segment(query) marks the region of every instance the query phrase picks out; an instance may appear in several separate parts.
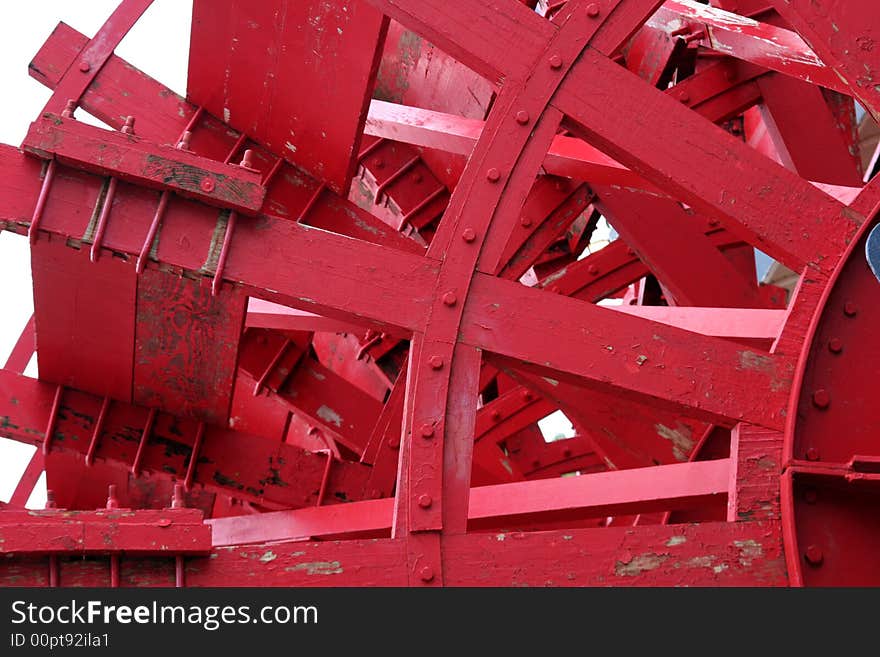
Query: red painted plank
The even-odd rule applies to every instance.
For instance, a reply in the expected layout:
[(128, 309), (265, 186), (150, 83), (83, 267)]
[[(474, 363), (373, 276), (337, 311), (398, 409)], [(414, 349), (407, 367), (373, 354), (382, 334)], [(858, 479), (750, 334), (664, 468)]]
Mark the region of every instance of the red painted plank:
[(135, 184), (163, 191), (167, 190), (216, 206), (253, 214), (262, 206), (265, 195), (260, 173), (232, 165), (227, 165), (169, 146), (151, 143), (131, 134), (106, 130), (51, 114), (43, 114), (39, 120), (31, 124), (22, 146), (24, 150), (45, 159), (55, 156), (59, 162), (100, 175), (111, 175)]
[(235, 0), (195, 0), (193, 13), (187, 98), (268, 147), (274, 153), (303, 168), (337, 192), (346, 193), (354, 171), (364, 119), (387, 26), (381, 14), (364, 0), (327, 3), (320, 0), (242, 2)]
[(210, 280), (205, 278), (195, 279), (148, 267), (138, 278), (133, 381), (133, 401), (137, 404), (160, 408), (174, 415), (194, 418), (216, 424), (225, 424), (229, 411), (235, 374), (239, 338), (242, 328), (246, 298), (239, 288), (226, 285), (217, 297), (211, 294)]
[[(128, 402), (132, 397), (132, 368), (135, 334), (134, 307), (136, 292), (135, 270), (117, 257), (104, 257), (96, 263), (90, 262), (87, 250), (67, 247), (62, 237), (40, 238), (31, 251), (39, 370), (40, 379)], [(46, 212), (53, 212), (51, 197)], [(62, 185), (58, 179), (55, 190)]]

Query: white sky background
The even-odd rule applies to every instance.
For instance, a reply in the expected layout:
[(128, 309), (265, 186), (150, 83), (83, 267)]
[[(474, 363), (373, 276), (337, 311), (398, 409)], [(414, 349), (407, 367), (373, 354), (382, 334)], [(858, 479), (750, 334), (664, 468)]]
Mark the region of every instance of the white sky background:
[[(3, 14), (0, 20), (0, 87), (4, 97), (0, 105), (0, 142), (17, 146), (22, 142), (31, 121), (36, 118), (52, 92), (28, 76), (28, 64), (61, 20), (91, 38), (117, 6), (119, 0), (34, 0), (22, 2), (3, 0), (0, 4)], [(185, 93), (192, 1), (188, 0), (156, 0), (117, 50), (117, 54), (179, 93)], [(0, 366), (3, 365), (33, 309), (29, 254), (26, 238), (4, 232), (0, 236)], [(33, 452), (33, 447), (0, 438), (0, 500), (8, 501)], [(45, 483), (42, 477), (27, 506), (40, 509), (45, 503)], [(35, 377), (36, 369), (33, 360), (26, 373)], [(77, 119), (87, 120), (83, 111), (78, 110)]]

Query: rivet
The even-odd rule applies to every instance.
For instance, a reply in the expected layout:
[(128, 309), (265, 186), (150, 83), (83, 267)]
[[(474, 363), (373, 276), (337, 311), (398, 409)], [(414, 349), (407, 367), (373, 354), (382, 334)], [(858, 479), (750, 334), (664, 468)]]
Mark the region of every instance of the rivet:
[(492, 167), (487, 170), (486, 175), (487, 180), (494, 183), (499, 181), (501, 177), (500, 171), (496, 167)]
[(431, 507), (432, 503), (432, 498), (428, 495), (424, 494), (419, 496), (418, 500), (418, 504), (421, 508), (426, 509)]
[(560, 293), (560, 289), (558, 285), (553, 285), (548, 288), (549, 292), (557, 294)]
[(473, 228), (468, 227), (463, 230), (462, 235), (463, 240), (469, 243), (473, 242), (476, 238), (476, 233)]
[(399, 449), (399, 438), (395, 437), (394, 437), (389, 440), (388, 445), (392, 450), (396, 450)]
[(201, 180), (200, 187), (205, 193), (211, 193), (215, 189), (215, 185), (214, 181), (210, 178), (207, 177)]
[(813, 403), (817, 408), (824, 409), (828, 407), (830, 403), (830, 395), (826, 389), (821, 388), (814, 391), (812, 398)]
[(434, 578), (434, 573), (432, 568), (428, 566), (424, 566), (420, 571), (420, 577), (423, 582), (431, 582)]
[(426, 423), (421, 426), (420, 431), (422, 437), (427, 439), (432, 438), (435, 434), (434, 425)]
[(598, 275), (599, 271), (596, 265), (590, 265), (588, 268), (589, 275), (590, 274), (594, 276)]
[(533, 397), (532, 393), (528, 390), (523, 390), (521, 393), (521, 398), (526, 401), (530, 401)]
[(454, 292), (449, 291), (443, 294), (442, 300), (445, 305), (452, 307), (457, 303), (457, 298)]
[(525, 110), (519, 110), (515, 116), (516, 122), (522, 125), (525, 125), (529, 123), (530, 117), (529, 113)]
[(91, 65), (86, 61), (82, 60), (79, 64), (79, 70), (84, 73), (88, 73), (91, 69)]
[(680, 103), (681, 102), (686, 104), (689, 103), (691, 99), (690, 95), (686, 92), (682, 92), (679, 96)]
[(818, 496), (816, 490), (812, 488), (807, 488), (804, 492), (803, 498), (806, 503), (811, 504), (815, 504), (817, 500)]
[(562, 58), (557, 54), (553, 54), (548, 60), (549, 65), (553, 69), (557, 69), (561, 68), (563, 63)]
[(527, 228), (531, 226), (532, 224), (532, 220), (528, 217), (523, 217), (520, 222), (522, 226)]
[(811, 447), (806, 450), (806, 456), (807, 460), (812, 461), (819, 461), (819, 453), (818, 449), (814, 447)]
[(825, 558), (820, 547), (814, 544), (807, 547), (804, 555), (807, 562), (813, 566), (820, 566)]
[(380, 158), (375, 161), (374, 165), (376, 169), (381, 169), (385, 167), (385, 163), (383, 159)]
[(846, 316), (853, 317), (857, 314), (858, 310), (858, 306), (853, 302), (846, 302), (844, 306), (844, 313)]
[(444, 364), (444, 360), (440, 355), (435, 355), (430, 358), (429, 362), (432, 369), (439, 370), (443, 368)]
[(494, 409), (490, 412), (490, 416), (492, 420), (496, 422), (500, 420), (501, 418), (501, 414), (499, 410), (495, 409)]
[(828, 345), (828, 349), (833, 353), (840, 353), (843, 349), (843, 345), (842, 341), (838, 338), (834, 337), (829, 340)]
[(592, 18), (598, 17), (600, 13), (600, 6), (596, 3), (592, 3), (587, 6), (586, 11), (587, 15)]

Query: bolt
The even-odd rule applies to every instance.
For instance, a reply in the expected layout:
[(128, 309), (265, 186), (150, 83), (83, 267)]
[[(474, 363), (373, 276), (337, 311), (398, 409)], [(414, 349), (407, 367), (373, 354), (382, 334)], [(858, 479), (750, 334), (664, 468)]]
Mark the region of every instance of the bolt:
[(516, 121), (521, 125), (526, 125), (530, 122), (530, 117), (529, 113), (525, 110), (519, 110), (515, 116)]
[(561, 68), (563, 63), (562, 58), (557, 54), (553, 54), (548, 60), (549, 65), (553, 69), (557, 69)]
[(501, 173), (497, 168), (492, 167), (487, 170), (486, 175), (487, 180), (494, 183), (499, 181), (501, 177)]
[(558, 294), (561, 291), (558, 285), (553, 285), (548, 288), (549, 292)]
[(834, 337), (829, 340), (828, 344), (828, 348), (831, 352), (836, 354), (840, 353), (843, 349), (843, 345), (842, 341), (838, 338)]
[(522, 226), (527, 228), (531, 226), (532, 222), (531, 218), (527, 217), (523, 217), (520, 222)]
[(830, 395), (827, 390), (821, 388), (814, 391), (812, 398), (813, 403), (816, 407), (820, 409), (824, 409), (828, 407), (830, 403)]
[(682, 92), (679, 97), (680, 102), (685, 103), (685, 104), (689, 103), (691, 99), (690, 95), (686, 92)]
[(811, 447), (806, 450), (806, 456), (807, 460), (812, 461), (819, 461), (819, 453), (818, 449), (814, 447)]
[(121, 129), (121, 133), (133, 135), (134, 131), (135, 118), (132, 116), (127, 116), (125, 120), (124, 124)]
[(812, 488), (807, 488), (804, 492), (803, 498), (806, 503), (811, 504), (815, 504), (817, 500), (818, 496), (816, 490)]
[(853, 317), (857, 314), (858, 310), (858, 306), (853, 302), (847, 301), (844, 306), (844, 313), (846, 316)]
[(201, 180), (200, 187), (205, 193), (211, 193), (215, 189), (215, 185), (214, 181), (210, 178), (207, 177)]
[(389, 440), (388, 445), (392, 450), (398, 450), (400, 445), (398, 437), (393, 437)]
[(424, 494), (419, 496), (418, 500), (418, 504), (421, 508), (426, 509), (431, 507), (433, 499), (428, 495)]
[(249, 169), (253, 169), (253, 151), (250, 149), (245, 149), (240, 165), (242, 168)]
[(86, 61), (84, 60), (79, 63), (79, 70), (84, 73), (88, 73), (91, 69), (91, 65)]
[(451, 307), (456, 305), (457, 301), (457, 298), (454, 292), (450, 291), (443, 294), (442, 300), (444, 304)]
[(116, 495), (117, 488), (115, 484), (110, 484), (108, 487), (108, 495), (106, 503), (106, 509), (114, 509), (118, 508), (118, 501)]
[(385, 167), (385, 163), (383, 159), (379, 158), (375, 160), (375, 164), (374, 165), (376, 169), (381, 169)]
[(824, 559), (823, 553), (820, 547), (814, 544), (807, 546), (804, 556), (807, 562), (812, 566), (817, 567), (821, 565)]
[(501, 414), (499, 410), (495, 409), (494, 409), (490, 412), (490, 416), (492, 420), (496, 422), (500, 420), (501, 418)]
[(191, 131), (185, 131), (181, 137), (180, 141), (177, 143), (176, 148), (182, 150), (189, 150), (192, 133)]
[(62, 111), (61, 115), (63, 118), (74, 119), (74, 113), (77, 107), (77, 104), (75, 100), (69, 99), (66, 103), (65, 109)]
[(590, 265), (588, 268), (588, 272), (593, 276), (594, 276), (598, 275), (599, 271), (596, 265)]
[(183, 484), (179, 483), (175, 483), (173, 491), (172, 501), (171, 508), (185, 508), (184, 488)]
[(463, 230), (462, 235), (463, 240), (469, 243), (473, 242), (476, 238), (476, 234), (473, 228), (468, 227)]
[(54, 491), (50, 489), (47, 489), (46, 494), (46, 500), (44, 508), (48, 509), (52, 509), (56, 508), (56, 504)]
[(600, 12), (600, 8), (598, 3), (592, 3), (587, 6), (586, 11), (587, 15), (591, 18), (595, 18), (599, 16)]
[(421, 426), (420, 431), (422, 437), (426, 439), (432, 438), (435, 434), (434, 425), (426, 423)]
[(427, 583), (431, 582), (434, 578), (434, 573), (432, 568), (428, 566), (424, 566), (420, 571), (420, 577), (422, 581)]
[(533, 399), (532, 393), (528, 390), (523, 390), (521, 393), (521, 398), (526, 401), (529, 401)]
[(444, 364), (444, 360), (440, 355), (435, 355), (430, 358), (429, 362), (432, 369), (439, 370), (443, 368)]

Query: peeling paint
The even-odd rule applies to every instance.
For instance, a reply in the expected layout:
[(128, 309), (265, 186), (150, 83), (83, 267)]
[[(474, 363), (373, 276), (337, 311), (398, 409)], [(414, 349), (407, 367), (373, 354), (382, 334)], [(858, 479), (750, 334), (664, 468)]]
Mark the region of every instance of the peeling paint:
[(325, 421), (338, 427), (342, 426), (343, 419), (337, 412), (325, 405), (322, 405), (316, 412), (317, 416)]

